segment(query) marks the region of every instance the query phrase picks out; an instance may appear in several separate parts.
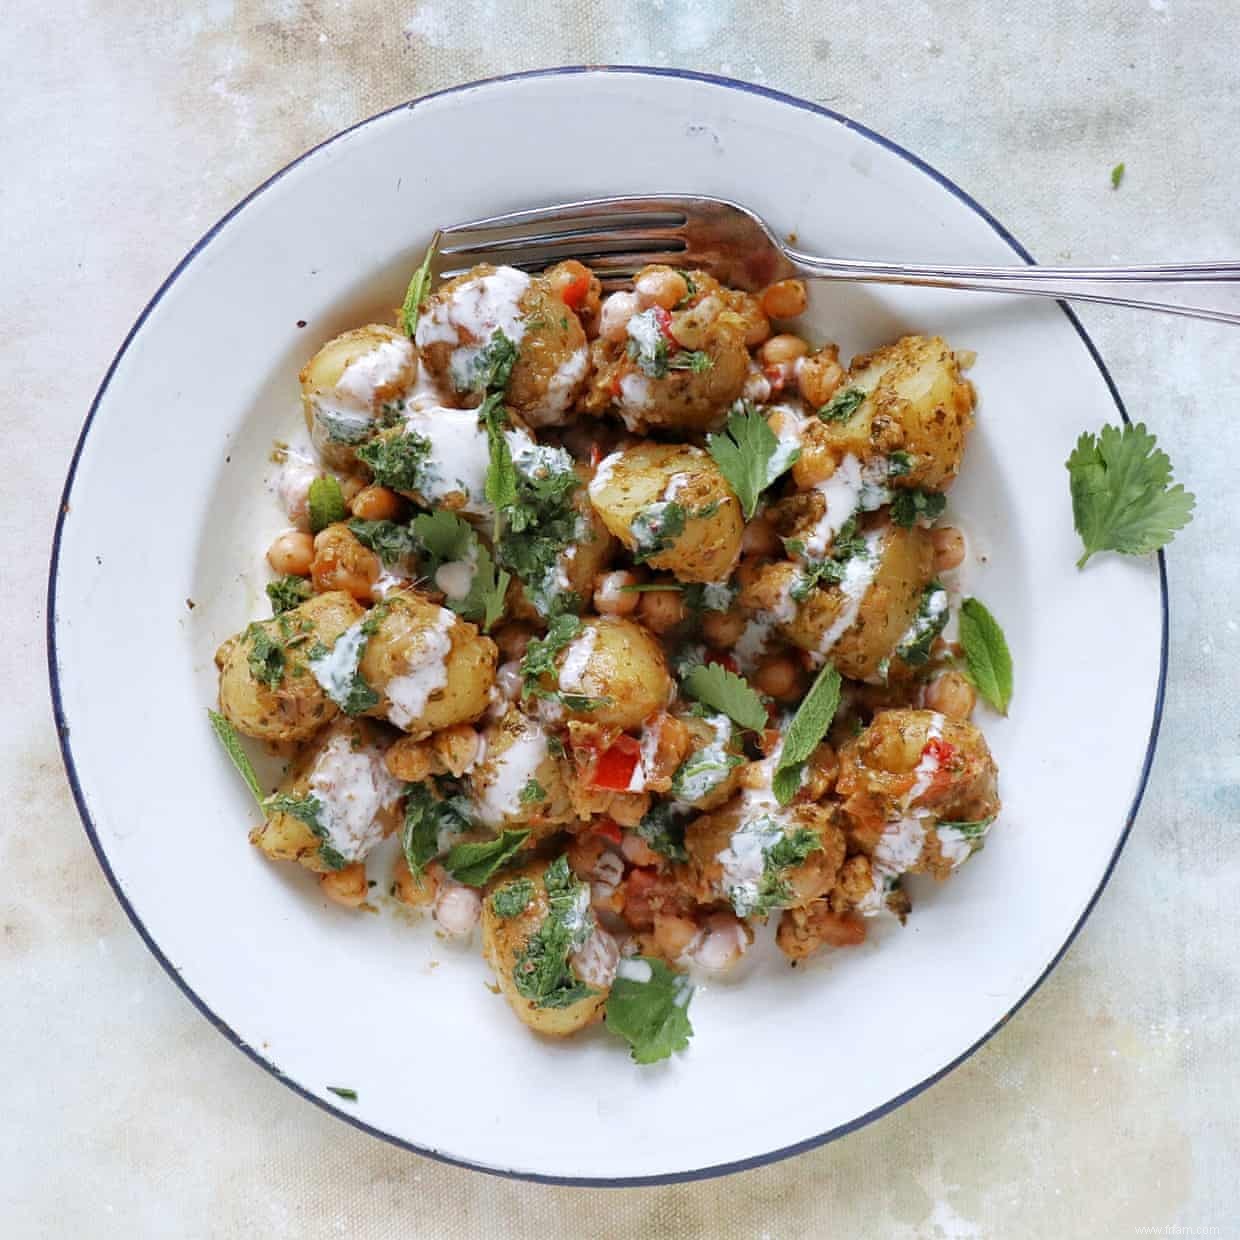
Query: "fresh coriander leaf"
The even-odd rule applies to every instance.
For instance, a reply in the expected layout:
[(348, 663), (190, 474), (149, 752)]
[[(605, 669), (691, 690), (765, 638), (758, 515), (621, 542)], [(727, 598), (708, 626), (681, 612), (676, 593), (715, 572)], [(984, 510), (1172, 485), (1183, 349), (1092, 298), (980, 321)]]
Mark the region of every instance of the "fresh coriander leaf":
[(1120, 162), (1113, 167), (1110, 175), (1110, 179), (1113, 190), (1118, 189), (1122, 181), (1125, 174), (1125, 162)]
[(350, 1088), (345, 1087), (327, 1086), (327, 1091), (347, 1101), (358, 1101), (358, 1095), (356, 1091)]
[(694, 667), (682, 680), (682, 689), (687, 695), (725, 714), (740, 726), (756, 731), (762, 731), (767, 725), (767, 711), (757, 693), (746, 680), (716, 663)]
[(834, 666), (828, 663), (823, 667), (810, 690), (801, 703), (785, 734), (772, 782), (772, 791), (781, 805), (790, 802), (800, 785), (802, 767), (827, 732), (838, 710), (842, 678)]
[(307, 579), (291, 575), (287, 575), (266, 584), (266, 592), (272, 605), (273, 615), (279, 615), (296, 607), (311, 597), (312, 591), (311, 584)]
[(259, 623), (253, 623), (247, 628), (246, 637), (249, 647), (247, 658), (249, 669), (255, 680), (274, 690), (283, 679), (285, 668), (285, 651), (283, 645)]
[(701, 351), (687, 351), (681, 350), (670, 355), (667, 362), (668, 371), (686, 370), (696, 373), (703, 373), (713, 367), (713, 360), (708, 353)]
[(901, 489), (896, 492), (890, 506), (890, 512), (892, 519), (896, 524), (905, 528), (910, 528), (920, 520), (933, 523), (942, 513), (946, 504), (946, 496), (942, 493), (917, 489)]
[(843, 423), (849, 421), (866, 398), (866, 392), (860, 388), (850, 387), (838, 392), (818, 410), (818, 417), (825, 422)]
[(787, 872), (804, 862), (810, 854), (824, 847), (817, 833), (806, 827), (800, 827), (788, 834), (782, 834), (765, 853), (764, 870), (758, 882), (756, 896), (745, 914), (737, 906), (737, 893), (733, 892), (733, 904), (738, 916), (765, 916), (774, 909), (787, 905), (795, 896), (787, 879)]
[(449, 599), (446, 604), (467, 619), (481, 623), (483, 632), (489, 632), (492, 627), (503, 615), (507, 591), (511, 578), (505, 570), (497, 569), (489, 550), (479, 543), (476, 554), (476, 559), (469, 593), (461, 600)]
[(310, 484), (308, 496), (308, 508), (311, 531), (316, 534), (329, 525), (344, 520), (347, 512), (340, 485), (336, 478), (331, 475), (317, 478)]
[(420, 490), (422, 478), (432, 447), (429, 440), (410, 430), (395, 434), (381, 435), (355, 449), (357, 457), (369, 467), (376, 483), (400, 492), (415, 492)]
[(497, 839), (481, 842), (462, 843), (453, 846), (444, 859), (443, 866), (457, 881), (470, 886), (480, 887), (485, 885), (496, 872), (516, 855), (530, 834), (529, 830), (505, 830)]
[(534, 895), (534, 882), (526, 877), (505, 884), (497, 889), (491, 897), (491, 905), (496, 916), (507, 919), (519, 916), (529, 905)]
[(961, 605), (959, 619), (960, 641), (964, 650), (967, 676), (987, 702), (1005, 716), (1013, 693), (1013, 666), (1010, 652), (1000, 625), (983, 604), (975, 598), (968, 598)]
[(531, 777), (520, 791), (519, 796), (519, 803), (525, 805), (543, 802), (547, 799), (546, 791), (537, 780)]
[(763, 417), (750, 406), (744, 405), (730, 413), (724, 432), (707, 436), (707, 448), (740, 501), (746, 521), (754, 516), (760, 496), (796, 459), (796, 454), (782, 454), (782, 460), (777, 457), (780, 442)]
[(420, 312), (428, 297), (432, 280), (432, 266), (439, 245), (441, 233), (436, 231), (421, 263), (414, 273), (407, 290), (400, 314), (401, 323), (406, 335), (410, 338), (414, 338)]
[(684, 531), (689, 516), (684, 506), (674, 501), (657, 501), (638, 513), (631, 521), (630, 528), (635, 540), (633, 556), (634, 562), (640, 564), (672, 547), (675, 541)]
[(214, 733), (236, 769), (243, 779), (260, 808), (264, 806), (264, 794), (252, 764), (241, 743), (239, 735), (229, 720), (224, 715), (208, 709), (209, 720)]
[(409, 527), (421, 558), (426, 561), (425, 571), (429, 577), (433, 578), (439, 567), (446, 563), (468, 559), (478, 537), (468, 523), (451, 511), (439, 510), (432, 513), (420, 514), (413, 519)]
[(517, 955), (512, 976), (517, 992), (540, 1008), (566, 1008), (597, 992), (575, 976), (570, 964), (569, 956), (591, 936), (596, 923), (590, 908), (589, 886), (575, 878), (569, 869), (566, 857), (561, 855), (544, 870), (543, 881), (548, 903), (547, 915)]
[(415, 550), (416, 539), (411, 527), (389, 520), (369, 520), (353, 519), (348, 522), (349, 529), (364, 546), (379, 555), (384, 565), (389, 566), (398, 564)]
[(685, 824), (683, 812), (678, 813), (671, 801), (655, 801), (636, 827), (639, 836), (655, 851), (672, 860), (687, 861), (687, 853), (684, 844)]
[(1196, 498), (1179, 484), (1172, 486), (1172, 464), (1166, 453), (1156, 447), (1157, 439), (1141, 424), (1120, 427), (1105, 425), (1098, 435), (1082, 434), (1067, 462), (1075, 526), (1085, 547), (1077, 566), (1082, 568), (1094, 553), (1108, 549), (1135, 556), (1150, 553), (1166, 545), (1191, 520)]
[(639, 1064), (649, 1064), (669, 1057), (672, 1053), (686, 1049), (693, 1030), (687, 1012), (693, 993), (693, 987), (688, 978), (671, 970), (665, 962), (656, 958), (635, 957), (622, 962), (608, 998), (605, 1017), (607, 1028), (630, 1043), (632, 1059)]

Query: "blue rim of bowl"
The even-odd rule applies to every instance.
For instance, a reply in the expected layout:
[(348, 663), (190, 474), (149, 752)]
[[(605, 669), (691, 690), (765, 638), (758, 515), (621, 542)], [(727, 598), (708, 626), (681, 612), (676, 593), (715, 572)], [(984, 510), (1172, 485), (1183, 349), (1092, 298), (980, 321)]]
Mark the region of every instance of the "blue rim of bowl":
[[(677, 78), (753, 94), (818, 115), (843, 126), (909, 162), (974, 211), (1027, 263), (1034, 264), (1033, 256), (988, 210), (941, 172), (894, 141), (834, 110), (767, 87), (726, 77), (680, 69), (617, 65), (613, 66), (567, 66), (494, 76), (433, 92), (375, 114), (312, 147), (252, 190), (195, 243), (150, 299), (115, 355), (93, 400), (72, 457), (63, 491), (51, 550), (46, 628), (52, 705), (63, 760), (80, 817), (99, 862), (122, 907), (149, 950), (196, 1009), (237, 1048), (290, 1089), (324, 1111), (377, 1138), (442, 1163), (512, 1179), (555, 1185), (596, 1188), (653, 1186), (694, 1181), (757, 1168), (819, 1147), (861, 1128), (903, 1105), (954, 1070), (994, 1036), (1041, 986), (1074, 941), (1108, 883), (1130, 833), (1147, 786), (1163, 714), (1168, 667), (1169, 601), (1165, 555), (1157, 552), (1162, 618), (1159, 677), (1152, 721), (1137, 790), (1121, 834), (1101, 880), (1074, 927), (1041, 974), (1005, 1016), (951, 1062), (912, 1087), (866, 1114), (813, 1137), (752, 1157), (686, 1171), (629, 1177), (556, 1176), (488, 1166), (422, 1147), (374, 1127), (312, 1093), (258, 1053), (205, 1004), (162, 952), (123, 890), (106, 857), (81, 788), (70, 744), (70, 729), (64, 713), (55, 644), (57, 578), (61, 538), (77, 467), (88, 433), (117, 366), (144, 322), (182, 272), (224, 227), (256, 197), (311, 155), (358, 129), (391, 114), (416, 107), (423, 102), (480, 87), (544, 77), (621, 74)], [(1100, 371), (1123, 422), (1131, 422), (1115, 383), (1095, 345), (1072, 309), (1058, 302)]]

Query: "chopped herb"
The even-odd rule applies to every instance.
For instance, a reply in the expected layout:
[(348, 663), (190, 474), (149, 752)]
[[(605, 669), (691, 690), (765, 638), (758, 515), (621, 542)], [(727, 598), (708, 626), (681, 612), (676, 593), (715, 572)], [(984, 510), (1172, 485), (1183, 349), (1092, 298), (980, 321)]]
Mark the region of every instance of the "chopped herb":
[(742, 756), (728, 751), (718, 744), (711, 744), (695, 750), (683, 761), (673, 774), (671, 792), (679, 800), (692, 803), (700, 800), (718, 788), (732, 770), (744, 764), (745, 760)]
[(439, 851), (440, 834), (459, 834), (474, 828), (469, 802), (462, 796), (436, 797), (426, 783), (408, 784), (406, 791), (405, 817), (401, 833), (401, 846), (411, 873), (417, 878)]
[(329, 525), (344, 520), (347, 512), (340, 484), (334, 476), (317, 477), (310, 485), (308, 495), (308, 508), (311, 531), (316, 534)]
[(548, 752), (554, 757), (559, 758), (563, 758), (566, 753), (564, 742), (557, 736), (551, 735), (547, 737), (547, 744)]
[[(495, 394), (502, 393), (509, 381), (514, 366), (519, 356), (518, 346), (501, 329), (496, 328), (487, 344), (475, 352), (455, 355), (450, 369), (453, 382), (458, 391), (482, 392)], [(457, 358), (469, 358), (459, 364)]]
[(936, 825), (936, 829), (948, 829), (958, 832), (967, 840), (975, 840), (983, 838), (995, 820), (996, 816), (992, 815), (983, 819), (968, 821), (939, 821)]
[(330, 834), (321, 821), (322, 804), (317, 797), (310, 795), (298, 798), (287, 794), (274, 794), (263, 803), (267, 814), (282, 813), (293, 817), (305, 824), (320, 841), (318, 853), (319, 858), (329, 870), (340, 870), (348, 864), (346, 858), (332, 845)]
[(914, 488), (897, 490), (890, 507), (891, 519), (901, 527), (910, 528), (920, 520), (930, 524), (941, 515), (946, 505), (946, 496), (941, 493)]
[(348, 522), (350, 531), (364, 546), (379, 555), (384, 565), (389, 566), (398, 564), (413, 552), (417, 543), (411, 526), (388, 520), (369, 520), (353, 519)]
[(500, 918), (509, 919), (520, 915), (528, 907), (534, 896), (534, 882), (526, 877), (512, 881), (497, 889), (491, 897), (491, 905), (494, 912)]
[(400, 492), (415, 492), (419, 490), (432, 446), (429, 440), (410, 430), (397, 434), (382, 435), (356, 448), (356, 456), (370, 468), (375, 482)]
[(904, 476), (912, 471), (915, 461), (914, 455), (906, 451), (900, 450), (888, 454), (888, 477), (897, 477)]
[(544, 802), (547, 798), (547, 793), (540, 783), (535, 779), (531, 777), (522, 789), (519, 795), (519, 803), (526, 805)]
[[(605, 1017), (607, 1028), (630, 1043), (632, 1059), (638, 1064), (648, 1064), (668, 1058), (672, 1053), (685, 1050), (694, 1031), (687, 1014), (694, 988), (686, 976), (676, 973), (661, 959), (636, 956), (630, 960), (614, 981), (607, 1001)], [(638, 976), (648, 971), (647, 980), (637, 980)]]
[(707, 448), (740, 501), (746, 521), (753, 518), (763, 491), (794, 463), (801, 453), (799, 449), (784, 453), (779, 453), (780, 441), (762, 416), (748, 402), (740, 402), (730, 413), (723, 433), (708, 435)]
[(356, 1091), (350, 1088), (331, 1086), (325, 1088), (331, 1093), (347, 1101), (358, 1101), (358, 1095)]
[(264, 804), (264, 794), (252, 764), (241, 743), (237, 731), (225, 716), (215, 711), (208, 710), (209, 720), (214, 733), (261, 809)]
[(633, 555), (634, 562), (640, 564), (672, 547), (675, 541), (684, 531), (688, 515), (684, 506), (674, 501), (658, 501), (636, 515), (629, 525), (636, 543)]
[(581, 631), (582, 625), (578, 617), (571, 615), (562, 615), (553, 619), (544, 638), (530, 640), (520, 664), (523, 680), (523, 697), (535, 695), (543, 679), (549, 675), (558, 686), (558, 673), (555, 663), (556, 656), (569, 645)]
[(283, 679), (285, 668), (285, 647), (259, 623), (254, 623), (247, 628), (246, 639), (250, 645), (247, 658), (249, 669), (255, 680), (274, 690)]
[(1172, 486), (1173, 470), (1168, 454), (1157, 448), (1157, 439), (1141, 424), (1119, 427), (1107, 425), (1097, 435), (1082, 433), (1066, 464), (1069, 473), (1074, 523), (1085, 549), (1076, 566), (1083, 567), (1096, 552), (1110, 550), (1131, 555), (1149, 554), (1163, 547), (1191, 520), (1196, 498), (1179, 484)]
[(803, 766), (827, 732), (838, 710), (842, 680), (836, 668), (828, 662), (821, 670), (809, 692), (802, 701), (785, 735), (772, 781), (772, 791), (780, 804), (787, 804), (795, 795), (800, 786)]
[(723, 713), (742, 727), (759, 732), (767, 726), (767, 711), (757, 693), (746, 680), (716, 663), (692, 668), (684, 678), (681, 687), (687, 695)]
[(575, 879), (569, 869), (566, 857), (560, 856), (548, 866), (543, 875), (543, 882), (549, 905), (546, 917), (518, 954), (513, 970), (513, 982), (518, 993), (539, 1008), (566, 1008), (597, 992), (576, 977), (569, 963), (569, 956), (588, 939), (594, 930), (594, 918), (590, 908), (589, 886)]
[(713, 367), (713, 360), (707, 352), (699, 350), (693, 351), (680, 351), (670, 354), (667, 360), (667, 367), (669, 371), (686, 370), (696, 373), (703, 373)]
[(803, 863), (811, 853), (823, 847), (821, 838), (809, 828), (799, 827), (787, 834), (770, 818), (756, 820), (751, 824), (760, 834), (777, 833), (777, 837), (765, 850), (763, 873), (756, 885), (743, 884), (733, 888), (729, 894), (737, 916), (767, 916), (773, 910), (787, 905), (793, 898), (793, 891), (787, 880), (788, 871)]
[(287, 575), (267, 583), (266, 592), (272, 605), (273, 615), (279, 615), (295, 608), (312, 596), (311, 584), (307, 579), (291, 575)]
[(1117, 190), (1120, 186), (1125, 174), (1125, 162), (1120, 162), (1112, 168), (1110, 176), (1111, 185), (1113, 190)]
[(462, 598), (446, 598), (446, 605), (467, 619), (482, 623), (485, 632), (502, 616), (510, 575), (502, 570), (497, 570), (490, 552), (481, 542), (472, 527), (455, 513), (441, 510), (415, 517), (410, 526), (414, 544), (419, 554), (423, 573), (433, 582), (440, 567), (449, 562), (473, 562), (469, 592)]
[(968, 598), (961, 605), (959, 619), (961, 644), (964, 650), (967, 676), (987, 702), (1002, 714), (1007, 713), (1013, 690), (1013, 668), (1011, 655), (1001, 627), (985, 606), (975, 598)]
[[(843, 581), (848, 564), (854, 557), (870, 555), (869, 548), (863, 536), (858, 533), (855, 517), (849, 519), (836, 535), (827, 556), (823, 560), (806, 562), (790, 591), (793, 600), (801, 604), (808, 598), (812, 590), (823, 584), (832, 585)], [(800, 540), (790, 539), (785, 541), (785, 548), (792, 554), (804, 554), (804, 545)]]
[(684, 844), (685, 825), (683, 812), (678, 812), (671, 801), (656, 801), (640, 821), (636, 829), (638, 834), (651, 849), (672, 860), (687, 861), (687, 853)]
[(866, 398), (866, 392), (859, 388), (849, 387), (838, 392), (818, 410), (818, 417), (825, 422), (842, 423), (849, 421)]
[(923, 593), (916, 616), (894, 653), (911, 667), (919, 667), (928, 662), (934, 642), (941, 634), (949, 619), (948, 596), (941, 583), (934, 581), (928, 585)]
[(489, 841), (461, 843), (453, 846), (444, 859), (444, 868), (459, 882), (470, 886), (483, 887), (501, 867), (508, 863), (521, 849), (530, 834), (528, 830), (506, 830), (497, 838)]
[(415, 271), (410, 281), (400, 313), (401, 323), (406, 335), (412, 339), (415, 333), (420, 313), (428, 297), (432, 280), (432, 267), (439, 243), (441, 234), (437, 231), (433, 237), (421, 263)]
[(629, 585), (620, 588), (621, 593), (674, 592), (680, 592), (687, 588), (680, 583), (676, 582), (654, 582)]

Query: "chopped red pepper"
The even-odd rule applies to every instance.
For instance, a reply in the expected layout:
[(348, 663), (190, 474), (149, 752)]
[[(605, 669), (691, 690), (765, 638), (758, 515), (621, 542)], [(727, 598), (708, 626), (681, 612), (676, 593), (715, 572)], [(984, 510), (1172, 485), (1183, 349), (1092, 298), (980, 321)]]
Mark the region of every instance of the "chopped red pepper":
[(590, 286), (590, 277), (588, 272), (583, 272), (569, 283), (562, 291), (561, 298), (568, 307), (577, 311), (584, 303), (588, 294)]
[(597, 442), (591, 443), (590, 464), (591, 468), (597, 468), (603, 458), (604, 454), (601, 448)]
[(770, 392), (772, 396), (782, 392), (787, 383), (785, 368), (780, 364), (773, 364), (763, 367), (763, 373), (770, 386)]
[(923, 758), (928, 755), (934, 758), (940, 768), (945, 767), (951, 764), (956, 755), (956, 747), (938, 737), (929, 740), (924, 747), (922, 753)]
[(739, 665), (736, 659), (730, 654), (722, 653), (709, 649), (704, 656), (704, 663), (709, 664), (719, 664), (729, 671), (739, 673)]
[(590, 786), (600, 789), (618, 791), (628, 791), (634, 773), (640, 761), (640, 744), (635, 738), (622, 733), (609, 747), (598, 755)]
[(617, 371), (613, 376), (610, 386), (611, 395), (616, 398), (621, 397), (622, 387), (622, 380), (623, 376), (621, 372)]
[(661, 306), (656, 305), (651, 308), (651, 312), (662, 334), (673, 344), (677, 343), (671, 331), (671, 315), (669, 311)]
[(611, 818), (603, 818), (592, 824), (591, 828), (592, 832), (618, 845), (622, 842), (623, 835), (622, 830)]

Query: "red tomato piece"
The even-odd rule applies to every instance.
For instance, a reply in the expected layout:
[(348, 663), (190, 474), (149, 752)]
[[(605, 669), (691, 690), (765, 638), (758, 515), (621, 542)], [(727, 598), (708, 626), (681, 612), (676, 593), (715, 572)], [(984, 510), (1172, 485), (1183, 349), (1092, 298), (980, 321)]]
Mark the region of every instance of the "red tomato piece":
[(627, 791), (640, 759), (640, 743), (634, 738), (623, 733), (605, 750), (599, 754), (591, 783), (594, 788), (616, 791)]

